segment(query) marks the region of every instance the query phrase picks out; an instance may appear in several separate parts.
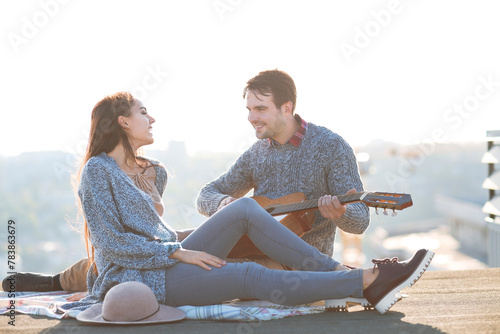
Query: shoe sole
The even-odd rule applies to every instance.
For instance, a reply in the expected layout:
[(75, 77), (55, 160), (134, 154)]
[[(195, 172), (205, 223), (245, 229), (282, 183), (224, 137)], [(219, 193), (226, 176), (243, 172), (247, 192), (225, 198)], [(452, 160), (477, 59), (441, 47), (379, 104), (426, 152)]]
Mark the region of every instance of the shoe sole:
[[(347, 297), (349, 298), (337, 299), (325, 300), (325, 310), (331, 312), (348, 312), (348, 307), (353, 306), (362, 306), (366, 312), (375, 309), (365, 298), (361, 298)], [(395, 294), (399, 302), (403, 298), (399, 292)]]
[(341, 299), (335, 299), (325, 300), (325, 310), (333, 312), (347, 312), (349, 306), (354, 306), (359, 305), (363, 307), (367, 310), (372, 308), (371, 304), (364, 298), (358, 298), (348, 297)]
[[(418, 281), (429, 265), (435, 253), (429, 250), (428, 249), (425, 255), (416, 269), (408, 279), (401, 283), (386, 294), (374, 307), (380, 314), (386, 313), (396, 302), (400, 300), (400, 290), (406, 287), (411, 287), (414, 283)], [(399, 299), (397, 298), (399, 294)]]

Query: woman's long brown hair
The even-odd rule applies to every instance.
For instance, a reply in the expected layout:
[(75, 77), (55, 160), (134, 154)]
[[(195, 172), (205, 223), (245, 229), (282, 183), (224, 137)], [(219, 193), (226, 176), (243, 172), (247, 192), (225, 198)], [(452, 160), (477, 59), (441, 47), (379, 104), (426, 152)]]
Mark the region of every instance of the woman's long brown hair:
[[(131, 146), (126, 132), (118, 123), (118, 117), (123, 116), (128, 117), (131, 113), (131, 109), (136, 100), (129, 92), (120, 92), (115, 94), (106, 96), (95, 105), (92, 111), (89, 139), (85, 154), (83, 159), (74, 185), (79, 186), (82, 170), (89, 159), (102, 153), (102, 152), (109, 153), (121, 142), (125, 149), (127, 160), (135, 161), (136, 155)], [(94, 261), (94, 248), (90, 240), (90, 232), (82, 208), (81, 201), (79, 201), (79, 208), (84, 220), (84, 239), (87, 253), (89, 260), (89, 269)], [(94, 265), (94, 271), (97, 275), (97, 269)]]

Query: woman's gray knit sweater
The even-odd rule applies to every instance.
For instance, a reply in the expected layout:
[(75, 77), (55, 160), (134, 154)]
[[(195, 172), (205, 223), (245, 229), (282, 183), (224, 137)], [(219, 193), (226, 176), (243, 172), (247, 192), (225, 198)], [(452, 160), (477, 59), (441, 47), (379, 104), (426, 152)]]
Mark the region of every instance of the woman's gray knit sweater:
[[(253, 146), (243, 153), (229, 170), (214, 181), (208, 184), (201, 190), (197, 202), (199, 213), (209, 216), (215, 213), (221, 200), (228, 196), (238, 198), (243, 196), (253, 189), (253, 196), (263, 196), (274, 199), (296, 192), (303, 192), (307, 199), (318, 198), (326, 194), (341, 195), (353, 188), (358, 191), (363, 191), (363, 186), (361, 181), (355, 156), (352, 149), (344, 139), (326, 128), (309, 123), (305, 136), (298, 148), (289, 143), (283, 145), (264, 139), (257, 141)], [(367, 206), (363, 203), (348, 204), (346, 213), (340, 218), (334, 220), (324, 219), (317, 210), (317, 218), (312, 229), (301, 238), (325, 254), (332, 256), (336, 226), (349, 233), (362, 234), (369, 225), (369, 211)]]
[[(83, 210), (90, 232), (90, 237), (92, 244), (95, 248), (95, 262), (98, 272), (98, 277), (90, 269), (87, 277), (88, 295), (82, 302), (97, 302), (102, 301), (107, 291), (116, 284), (128, 281), (141, 281), (151, 288), (160, 302), (165, 301), (165, 269), (178, 261), (168, 258), (174, 251), (181, 247), (174, 230), (165, 224), (157, 212), (150, 196), (135, 186), (133, 182), (119, 167), (114, 159), (103, 153), (90, 159), (83, 168), (79, 192)], [(156, 161), (148, 160), (155, 166), (156, 176), (156, 186), (161, 196), (166, 186), (167, 176), (165, 168)]]

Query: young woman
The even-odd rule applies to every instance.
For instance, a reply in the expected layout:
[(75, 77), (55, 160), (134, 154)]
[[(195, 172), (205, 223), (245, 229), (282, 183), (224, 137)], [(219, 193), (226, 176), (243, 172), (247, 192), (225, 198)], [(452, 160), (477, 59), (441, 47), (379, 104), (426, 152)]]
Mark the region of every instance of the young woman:
[[(118, 93), (106, 97), (97, 103), (92, 112), (90, 138), (80, 175), (79, 195), (85, 220), (87, 249), (92, 263), (88, 276), (88, 294), (82, 302), (101, 303), (107, 291), (115, 285), (128, 281), (141, 281), (151, 288), (159, 302), (170, 306), (215, 304), (237, 298), (260, 299), (287, 305), (296, 305), (320, 300), (352, 297), (365, 298), (381, 313), (385, 313), (398, 299), (397, 294), (403, 287), (412, 285), (426, 269), (433, 256), (432, 251), (420, 250), (410, 261), (376, 260), (376, 268), (347, 270), (336, 261), (309, 245), (273, 218), (252, 199), (244, 198), (237, 200), (215, 214), (180, 243), (177, 233), (162, 220), (163, 208), (161, 197), (166, 185), (167, 175), (164, 167), (159, 162), (137, 155), (140, 147), (153, 143), (152, 125), (155, 121), (141, 102), (128, 93)], [(298, 270), (294, 271), (271, 270), (254, 263), (227, 263), (223, 260), (244, 233), (264, 252), (275, 260)]]

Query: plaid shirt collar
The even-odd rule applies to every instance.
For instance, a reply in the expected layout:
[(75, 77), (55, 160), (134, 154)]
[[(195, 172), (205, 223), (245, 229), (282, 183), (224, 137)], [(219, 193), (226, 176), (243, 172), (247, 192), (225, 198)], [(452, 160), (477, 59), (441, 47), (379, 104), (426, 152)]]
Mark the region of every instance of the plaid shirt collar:
[[(289, 143), (296, 147), (299, 147), (302, 141), (305, 136), (306, 131), (308, 127), (308, 122), (302, 119), (299, 115), (294, 115), (295, 119), (300, 125), (299, 129), (296, 132), (288, 141), (287, 143)], [(270, 138), (268, 138), (270, 144), (275, 144), (280, 145), (280, 144)]]

